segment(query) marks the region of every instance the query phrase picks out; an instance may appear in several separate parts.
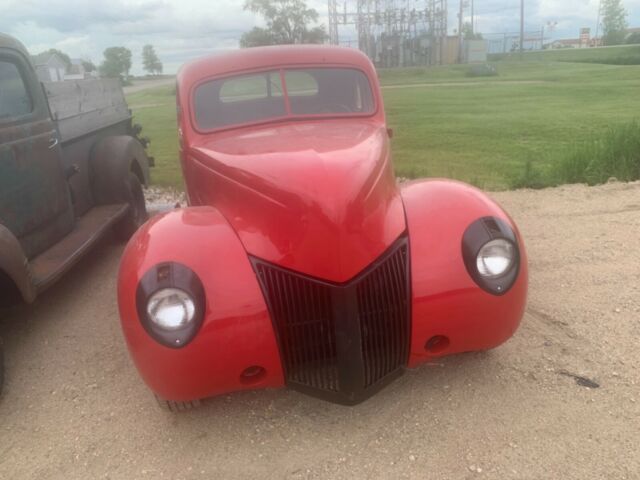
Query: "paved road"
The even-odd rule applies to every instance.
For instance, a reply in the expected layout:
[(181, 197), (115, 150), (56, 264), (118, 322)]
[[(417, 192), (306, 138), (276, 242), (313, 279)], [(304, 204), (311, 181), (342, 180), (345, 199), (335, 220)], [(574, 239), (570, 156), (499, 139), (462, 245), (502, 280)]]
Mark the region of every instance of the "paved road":
[[(137, 375), (126, 350), (118, 322), (115, 294), (118, 259), (123, 247), (106, 240), (96, 255), (84, 262), (35, 304), (7, 311), (0, 327), (7, 349), (8, 373), (5, 396), (0, 400), (0, 479), (162, 479), (310, 479), (399, 478), (424, 479), (640, 479), (640, 365), (638, 347), (640, 309), (638, 232), (640, 228), (640, 184), (629, 185), (614, 184), (592, 189), (577, 186), (536, 192), (526, 191), (495, 194), (519, 223), (527, 241), (531, 262), (531, 290), (527, 314), (515, 337), (496, 350), (447, 358), (409, 373), (365, 403), (355, 407), (340, 407), (287, 390), (239, 393), (211, 399), (196, 411), (175, 415), (159, 410)], [(585, 388), (586, 379), (597, 383), (599, 388)]]
[(134, 81), (132, 85), (127, 86), (123, 87), (125, 95), (161, 86), (170, 85), (175, 84), (176, 80), (175, 78), (161, 78), (163, 79), (151, 80), (138, 80)]

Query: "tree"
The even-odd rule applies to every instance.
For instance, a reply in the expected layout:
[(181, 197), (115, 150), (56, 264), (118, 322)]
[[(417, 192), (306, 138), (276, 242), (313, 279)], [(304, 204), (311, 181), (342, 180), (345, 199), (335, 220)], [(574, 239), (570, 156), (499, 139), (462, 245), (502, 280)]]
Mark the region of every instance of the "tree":
[(85, 72), (92, 72), (96, 70), (97, 69), (96, 67), (91, 60), (88, 60), (82, 59), (81, 62)]
[(464, 40), (482, 40), (483, 38), (481, 33), (474, 33), (473, 30), (471, 23), (467, 22), (465, 22), (462, 28), (462, 31)]
[(622, 4), (622, 0), (603, 0), (602, 6), (603, 18), (602, 22), (603, 32), (603, 41), (604, 45), (616, 45), (624, 43), (627, 25), (626, 18), (627, 14)]
[(121, 77), (123, 76), (128, 77), (131, 66), (131, 51), (124, 47), (110, 47), (103, 51), (104, 60), (100, 67), (100, 75), (107, 77)]
[(266, 23), (266, 28), (255, 27), (251, 30), (243, 34), (240, 40), (240, 46), (244, 48), (263, 45), (290, 44), (315, 43), (323, 43), (327, 37), (324, 26), (311, 27), (307, 26), (318, 21), (318, 11), (308, 8), (304, 0), (246, 0), (244, 7), (245, 9), (261, 15)]
[(156, 54), (153, 45), (144, 45), (142, 52), (143, 66), (144, 70), (151, 74), (162, 74), (163, 66)]

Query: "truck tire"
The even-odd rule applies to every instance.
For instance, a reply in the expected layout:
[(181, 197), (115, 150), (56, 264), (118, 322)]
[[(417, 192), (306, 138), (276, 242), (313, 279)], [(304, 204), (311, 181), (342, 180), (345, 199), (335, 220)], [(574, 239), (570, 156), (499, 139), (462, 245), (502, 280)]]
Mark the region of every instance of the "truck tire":
[(124, 192), (129, 205), (129, 209), (124, 218), (118, 222), (114, 229), (117, 238), (122, 241), (127, 241), (135, 232), (148, 218), (143, 189), (139, 179), (133, 172), (125, 180)]
[(155, 395), (157, 402), (161, 409), (169, 411), (173, 413), (181, 412), (190, 410), (196, 408), (200, 406), (200, 400), (184, 401), (171, 401), (163, 399), (157, 395)]

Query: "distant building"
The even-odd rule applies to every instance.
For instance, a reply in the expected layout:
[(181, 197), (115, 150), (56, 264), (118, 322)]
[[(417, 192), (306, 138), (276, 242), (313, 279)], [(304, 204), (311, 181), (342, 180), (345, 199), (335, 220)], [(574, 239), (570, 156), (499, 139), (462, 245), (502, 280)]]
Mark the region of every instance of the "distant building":
[(53, 82), (62, 81), (65, 79), (66, 71), (66, 64), (60, 57), (60, 56), (54, 53), (45, 52), (34, 56), (32, 58), (39, 80), (43, 82)]
[(549, 44), (551, 49), (574, 48), (579, 48), (583, 45), (580, 38), (575, 38), (573, 39), (561, 39), (553, 41)]
[(64, 77), (65, 80), (76, 80), (83, 79), (87, 77), (87, 73), (85, 69), (81, 59), (71, 59), (71, 66), (67, 72)]
[(626, 29), (625, 41), (628, 41), (631, 36), (634, 35), (634, 39), (637, 35), (640, 35), (640, 27), (632, 27), (634, 28), (630, 28)]

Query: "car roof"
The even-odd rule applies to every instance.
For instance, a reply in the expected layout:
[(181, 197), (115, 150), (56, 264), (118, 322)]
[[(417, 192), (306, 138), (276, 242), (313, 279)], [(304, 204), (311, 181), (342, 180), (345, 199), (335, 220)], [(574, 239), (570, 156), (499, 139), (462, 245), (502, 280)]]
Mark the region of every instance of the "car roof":
[(178, 73), (178, 82), (191, 84), (206, 77), (212, 77), (249, 70), (260, 70), (287, 65), (300, 65), (343, 64), (359, 68), (370, 74), (375, 74), (373, 66), (366, 55), (354, 48), (325, 45), (281, 45), (240, 49), (206, 56), (185, 64)]

